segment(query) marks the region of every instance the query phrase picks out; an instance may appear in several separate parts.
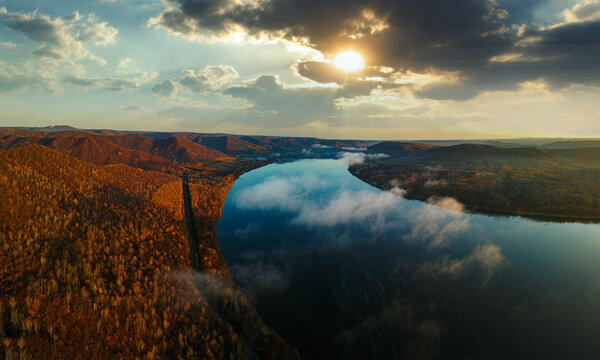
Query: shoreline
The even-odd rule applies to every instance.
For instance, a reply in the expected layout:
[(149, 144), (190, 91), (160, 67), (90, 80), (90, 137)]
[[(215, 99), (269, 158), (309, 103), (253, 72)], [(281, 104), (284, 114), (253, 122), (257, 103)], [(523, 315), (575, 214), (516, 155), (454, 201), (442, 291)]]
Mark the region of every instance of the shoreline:
[[(559, 223), (576, 223), (595, 224), (600, 223), (600, 216), (578, 216), (559, 214), (552, 214), (531, 212), (527, 212), (505, 209), (493, 209), (465, 203), (459, 199), (455, 199), (464, 205), (468, 213), (485, 215), (499, 217), (518, 217), (532, 220)], [(370, 182), (368, 178), (360, 176), (349, 167), (348, 170), (351, 174), (360, 180), (382, 191), (390, 191), (390, 187), (385, 187), (374, 182)], [(429, 197), (424, 197), (408, 194), (403, 197), (408, 200), (414, 200), (426, 203), (429, 198), (436, 195), (434, 194)]]
[[(196, 248), (190, 251), (190, 255), (196, 257), (196, 265), (191, 266), (193, 271), (206, 281), (208, 286), (214, 285), (229, 289), (223, 293), (215, 294), (202, 291), (213, 312), (228, 324), (240, 340), (248, 357), (252, 359), (299, 359), (300, 355), (292, 346), (273, 329), (265, 325), (260, 314), (256, 308), (249, 300), (231, 274), (226, 261), (221, 253), (217, 225), (223, 214), (223, 207), (231, 189), (239, 177), (246, 173), (273, 163), (267, 160), (243, 162), (240, 167), (219, 170), (209, 174), (193, 173), (188, 176), (182, 176), (182, 189), (184, 201), (188, 198), (189, 205), (186, 210), (192, 223), (188, 228), (194, 237), (188, 242)], [(202, 207), (207, 207), (211, 212), (202, 211)], [(185, 182), (190, 187), (185, 191)], [(202, 193), (201, 188), (206, 191), (211, 193)]]

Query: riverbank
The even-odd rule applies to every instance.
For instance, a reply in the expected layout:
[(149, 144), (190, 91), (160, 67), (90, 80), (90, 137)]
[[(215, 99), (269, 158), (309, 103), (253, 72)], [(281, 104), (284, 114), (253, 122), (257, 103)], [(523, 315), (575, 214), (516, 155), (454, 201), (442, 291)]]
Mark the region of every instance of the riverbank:
[(271, 161), (243, 161), (242, 166), (220, 170), (210, 173), (182, 175), (182, 184), (183, 204), (189, 237), (191, 265), (199, 279), (199, 286), (212, 311), (229, 324), (240, 340), (250, 358), (271, 359), (298, 359), (299, 355), (296, 350), (290, 347), (283, 338), (264, 325), (257, 311), (234, 280), (221, 253), (216, 226), (222, 215), (222, 209), (226, 198), (236, 179), (244, 173), (269, 164)]
[(597, 205), (600, 200), (600, 188), (595, 180), (598, 173), (597, 169), (561, 165), (553, 162), (499, 161), (438, 161), (407, 158), (400, 158), (382, 161), (370, 161), (349, 167), (348, 171), (357, 178), (381, 190), (388, 191), (395, 187), (401, 188), (406, 199), (426, 202), (431, 198), (451, 197), (460, 202), (468, 212), (500, 216), (517, 216), (541, 221), (595, 223), (600, 223), (600, 210)]

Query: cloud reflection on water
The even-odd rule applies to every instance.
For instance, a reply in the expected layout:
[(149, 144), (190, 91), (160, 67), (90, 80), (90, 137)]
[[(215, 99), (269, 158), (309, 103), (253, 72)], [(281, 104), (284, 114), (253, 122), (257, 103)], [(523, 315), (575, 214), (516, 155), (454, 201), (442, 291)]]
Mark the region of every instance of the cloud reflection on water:
[(233, 202), (238, 209), (247, 210), (273, 210), (291, 214), (289, 222), (294, 225), (323, 229), (328, 228), (337, 233), (343, 233), (346, 227), (359, 228), (368, 234), (375, 235), (395, 229), (403, 229), (401, 239), (408, 243), (419, 243), (431, 248), (446, 246), (449, 241), (458, 237), (471, 228), (470, 220), (463, 212), (464, 206), (452, 198), (429, 199), (427, 203), (434, 206), (419, 206), (407, 212), (403, 205), (402, 190), (399, 188), (392, 192), (385, 192), (374, 189), (347, 189), (321, 175), (308, 173), (297, 175), (273, 175), (256, 184), (239, 189), (234, 195)]

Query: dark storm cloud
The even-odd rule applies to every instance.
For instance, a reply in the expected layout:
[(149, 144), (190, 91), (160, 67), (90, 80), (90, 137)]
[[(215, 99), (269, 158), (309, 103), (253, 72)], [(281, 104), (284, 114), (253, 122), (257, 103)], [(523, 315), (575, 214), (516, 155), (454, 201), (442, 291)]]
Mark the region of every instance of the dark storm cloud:
[(531, 30), (526, 34), (531, 38), (539, 37), (539, 41), (525, 47), (524, 54), (540, 59), (534, 63), (529, 64), (528, 69), (534, 74), (538, 73), (553, 87), (559, 88), (574, 83), (594, 85), (600, 84), (600, 26), (600, 20), (595, 21), (570, 23), (545, 30)]
[(578, 4), (568, 11), (566, 15), (571, 20), (583, 21), (587, 20), (591, 20), (600, 18), (600, 1), (595, 3), (586, 3)]
[(303, 61), (297, 63), (294, 68), (298, 74), (304, 77), (320, 83), (336, 83), (340, 84), (345, 82), (349, 76), (330, 63), (315, 61)]
[(516, 90), (520, 83), (527, 81), (542, 80), (552, 89), (557, 90), (575, 84), (595, 86), (600, 86), (600, 20), (594, 21), (581, 21), (566, 23), (542, 29), (536, 28), (523, 29), (513, 46), (503, 54), (515, 55), (514, 59), (508, 61), (490, 62), (482, 66), (463, 69), (461, 73), (464, 77), (463, 81), (457, 84), (446, 84), (436, 85), (420, 90), (417, 94), (421, 96), (436, 99), (468, 100), (483, 91)]
[(518, 24), (529, 23), (534, 16), (534, 12), (542, 5), (549, 0), (529, 0), (525, 1), (521, 0), (497, 0), (499, 6), (507, 11), (507, 22), (511, 24)]
[(316, 49), (329, 53), (349, 48), (361, 49), (370, 62), (388, 66), (424, 69), (431, 66), (455, 69), (482, 63), (490, 56), (499, 52), (511, 43), (505, 36), (506, 28), (502, 20), (506, 13), (490, 0), (466, 0), (458, 2), (449, 0), (405, 1), (379, 0), (366, 3), (358, 0), (337, 1), (305, 0), (274, 0), (262, 2), (251, 1), (243, 4), (230, 0), (171, 0), (178, 6), (168, 10), (157, 19), (158, 23), (172, 31), (189, 35), (193, 32), (208, 33), (220, 35), (242, 28), (252, 35), (267, 35), (289, 39), (306, 38)]
[[(553, 88), (561, 88), (575, 83), (597, 85), (600, 76), (597, 65), (600, 61), (598, 39), (600, 35), (598, 19), (600, 15), (598, 4), (584, 3), (565, 10), (564, 15), (569, 23), (542, 28), (531, 25), (534, 12), (547, 2), (540, 0), (527, 2), (483, 0), (428, 0), (424, 1), (392, 0), (359, 1), (293, 0), (250, 1), (242, 3), (232, 0), (170, 0), (173, 6), (155, 19), (153, 23), (180, 34), (189, 36), (218, 37), (244, 29), (249, 35), (294, 40), (306, 40), (309, 45), (328, 55), (350, 49), (359, 50), (369, 65), (393, 67), (397, 71), (452, 71), (460, 74), (460, 82), (443, 84), (419, 90), (418, 95), (438, 99), (467, 100), (486, 90), (514, 90), (524, 81), (543, 79)], [(297, 73), (318, 82), (343, 84), (350, 78), (328, 63), (307, 61), (296, 64)], [(521, 54), (510, 61), (490, 61), (504, 54)], [(529, 24), (527, 28), (521, 28), (518, 35), (516, 25)]]
[(458, 84), (452, 83), (435, 85), (422, 89), (416, 93), (420, 96), (436, 99), (468, 100), (482, 91), (513, 90), (518, 89), (520, 83), (527, 81), (542, 80), (552, 89), (557, 90), (575, 84), (595, 86), (600, 86), (600, 21), (568, 23), (543, 30), (537, 29), (526, 29), (510, 52), (519, 56), (513, 60), (496, 63), (490, 63), (478, 68), (466, 69), (462, 72), (466, 79)]

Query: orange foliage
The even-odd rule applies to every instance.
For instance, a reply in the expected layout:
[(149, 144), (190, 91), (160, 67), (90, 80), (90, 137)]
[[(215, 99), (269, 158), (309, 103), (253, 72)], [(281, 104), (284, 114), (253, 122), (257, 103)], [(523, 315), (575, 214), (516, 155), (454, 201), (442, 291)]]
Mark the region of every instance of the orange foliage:
[[(230, 324), (207, 310), (209, 305), (197, 286), (189, 264), (189, 248), (185, 226), (177, 209), (181, 209), (181, 189), (177, 178), (165, 174), (140, 170), (124, 165), (98, 166), (72, 158), (42, 146), (28, 146), (22, 148), (0, 151), (0, 298), (0, 358), (42, 359), (75, 358), (97, 359), (118, 358), (170, 359), (191, 358), (245, 359), (248, 354)], [(220, 206), (234, 179), (226, 179), (229, 187), (216, 190), (205, 184), (195, 185), (198, 208), (215, 220), (220, 216)], [(280, 340), (277, 346), (263, 348), (264, 354), (274, 349), (291, 350)], [(261, 330), (265, 326), (258, 320), (249, 324)], [(279, 338), (265, 331), (264, 340)], [(210, 191), (217, 196), (205, 198)], [(257, 314), (249, 307), (248, 314)]]

